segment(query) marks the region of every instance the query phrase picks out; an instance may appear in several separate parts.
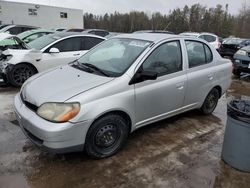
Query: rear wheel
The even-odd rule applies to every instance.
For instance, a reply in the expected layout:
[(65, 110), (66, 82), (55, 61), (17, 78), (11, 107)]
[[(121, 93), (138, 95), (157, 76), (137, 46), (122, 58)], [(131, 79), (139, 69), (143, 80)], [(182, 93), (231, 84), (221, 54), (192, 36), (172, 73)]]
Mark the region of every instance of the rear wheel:
[(129, 130), (128, 131), (128, 126), (125, 120), (121, 116), (114, 114), (110, 114), (101, 118), (95, 122), (93, 123), (88, 132), (86, 138), (85, 146), (85, 150), (88, 155), (93, 158), (99, 159), (109, 157), (113, 155), (119, 151), (121, 149), (125, 142), (127, 138)]
[(26, 64), (17, 64), (8, 72), (7, 73), (7, 79), (10, 84), (16, 87), (21, 87), (24, 82), (29, 78), (35, 74), (36, 74), (36, 70), (31, 66)]
[(211, 114), (213, 112), (217, 105), (218, 101), (220, 97), (220, 95), (218, 89), (214, 88), (209, 92), (209, 93), (206, 98), (200, 110), (201, 110), (201, 112), (205, 115)]

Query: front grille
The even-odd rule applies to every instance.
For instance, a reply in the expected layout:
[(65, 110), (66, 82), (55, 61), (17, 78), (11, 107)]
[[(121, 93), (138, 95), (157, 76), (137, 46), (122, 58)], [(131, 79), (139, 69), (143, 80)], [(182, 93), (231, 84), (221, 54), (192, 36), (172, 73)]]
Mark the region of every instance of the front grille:
[(242, 64), (247, 65), (249, 65), (250, 63), (250, 61), (242, 61)]
[(23, 103), (24, 103), (26, 107), (35, 112), (37, 111), (38, 107), (35, 105), (25, 100), (21, 92), (21, 99)]

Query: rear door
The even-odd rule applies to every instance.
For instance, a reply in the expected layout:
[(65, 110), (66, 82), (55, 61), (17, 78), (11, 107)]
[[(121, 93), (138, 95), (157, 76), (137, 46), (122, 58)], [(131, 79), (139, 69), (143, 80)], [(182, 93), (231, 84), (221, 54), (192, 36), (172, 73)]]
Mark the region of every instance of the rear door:
[(213, 57), (211, 49), (205, 43), (197, 41), (190, 40), (186, 40), (185, 42), (188, 60), (188, 65), (187, 76), (188, 80), (187, 89), (187, 93), (185, 97), (185, 101), (184, 105), (186, 106), (190, 106), (190, 108), (197, 107), (203, 103), (203, 101), (212, 87), (215, 80), (214, 79), (216, 75), (216, 71), (215, 62), (213, 61)]

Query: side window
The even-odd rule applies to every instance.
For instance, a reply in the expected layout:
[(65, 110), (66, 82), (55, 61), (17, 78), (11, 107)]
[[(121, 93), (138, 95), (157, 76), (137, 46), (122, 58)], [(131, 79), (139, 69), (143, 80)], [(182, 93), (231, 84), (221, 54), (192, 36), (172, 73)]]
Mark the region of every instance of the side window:
[(169, 74), (183, 70), (182, 69), (182, 55), (181, 51), (180, 42), (178, 41), (173, 41), (171, 42), (165, 43), (160, 46), (153, 51), (145, 61), (142, 66), (142, 71), (153, 71), (158, 73), (158, 76)]
[(95, 31), (91, 31), (88, 33), (92, 34), (95, 34)]
[(19, 27), (13, 27), (8, 30), (10, 34), (16, 35), (22, 32), (21, 28)]
[(103, 41), (103, 39), (92, 37), (84, 37), (84, 50), (90, 50), (90, 49), (98, 44)]
[(195, 41), (186, 41), (186, 47), (188, 55), (189, 67), (190, 68), (196, 67), (199, 66), (212, 62), (213, 59), (212, 54), (212, 53), (209, 47), (203, 43)]
[(75, 51), (79, 51), (83, 50), (82, 39), (82, 37), (75, 37), (71, 38), (65, 39), (61, 41), (60, 41), (55, 44), (47, 50), (45, 51), (48, 52), (50, 48), (55, 48), (59, 49), (60, 52), (66, 52)]
[(107, 33), (109, 32), (101, 31), (96, 31), (95, 34), (100, 36), (104, 37), (109, 34)]

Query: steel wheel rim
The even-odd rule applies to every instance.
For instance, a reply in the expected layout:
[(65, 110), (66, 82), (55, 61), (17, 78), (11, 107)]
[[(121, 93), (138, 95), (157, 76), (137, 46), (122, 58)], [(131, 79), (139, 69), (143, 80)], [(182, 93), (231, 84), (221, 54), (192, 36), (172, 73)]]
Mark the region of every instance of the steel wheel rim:
[(208, 109), (211, 109), (215, 107), (216, 103), (216, 96), (215, 92), (214, 92), (210, 94), (207, 99), (206, 106)]
[(116, 144), (120, 136), (119, 137), (119, 132), (117, 127), (116, 126), (111, 124), (107, 124), (99, 129), (96, 133), (94, 140), (94, 142), (97, 147), (105, 149), (106, 148), (110, 148)]

